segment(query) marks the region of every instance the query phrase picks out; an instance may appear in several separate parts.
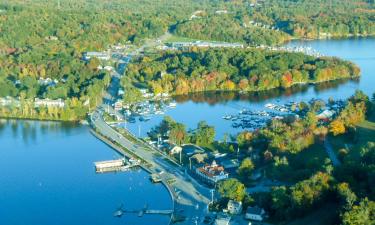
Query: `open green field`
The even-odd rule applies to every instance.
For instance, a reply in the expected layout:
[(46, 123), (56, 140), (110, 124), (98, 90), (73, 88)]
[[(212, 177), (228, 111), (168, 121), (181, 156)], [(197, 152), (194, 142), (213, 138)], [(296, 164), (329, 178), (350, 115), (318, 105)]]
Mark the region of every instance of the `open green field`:
[(332, 146), (338, 155), (339, 157), (339, 153), (340, 149), (350, 149), (349, 154), (355, 155), (360, 151), (357, 151), (360, 147), (364, 145), (368, 142), (374, 142), (375, 140), (375, 111), (367, 118), (368, 119), (357, 125), (356, 129), (356, 133), (355, 137), (347, 135), (341, 135), (336, 137), (332, 137), (330, 138)]

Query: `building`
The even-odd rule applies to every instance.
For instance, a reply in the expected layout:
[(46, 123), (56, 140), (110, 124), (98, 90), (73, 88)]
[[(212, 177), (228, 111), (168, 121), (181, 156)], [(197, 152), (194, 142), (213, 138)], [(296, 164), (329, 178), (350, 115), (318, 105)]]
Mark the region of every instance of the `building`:
[(3, 106), (8, 106), (14, 104), (18, 106), (19, 106), (19, 100), (15, 100), (14, 98), (8, 96), (4, 98), (0, 98), (0, 105)]
[(114, 109), (117, 111), (121, 110), (123, 108), (123, 104), (122, 101), (119, 100), (115, 102), (114, 105)]
[(196, 168), (195, 172), (199, 179), (208, 184), (213, 185), (222, 180), (227, 179), (229, 174), (228, 173), (224, 171), (224, 167), (220, 166), (215, 162), (217, 161), (213, 161), (211, 165), (204, 165), (206, 166)]
[(257, 206), (253, 207), (248, 207), (246, 211), (245, 218), (249, 220), (259, 221), (263, 221), (266, 215), (264, 210), (261, 208)]
[(110, 59), (110, 55), (108, 53), (104, 52), (87, 52), (83, 54), (83, 59), (87, 61), (91, 59), (92, 58), (96, 58), (100, 60), (108, 60)]
[(34, 103), (35, 107), (39, 107), (43, 106), (50, 107), (57, 107), (61, 108), (65, 107), (65, 102), (61, 99), (52, 100), (47, 98), (46, 99), (42, 99), (36, 98), (35, 99)]
[(230, 214), (234, 214), (237, 215), (242, 213), (242, 202), (238, 202), (233, 200), (229, 200), (227, 206), (227, 210)]
[(185, 144), (187, 145), (183, 145), (183, 152), (186, 156), (190, 157), (196, 154), (200, 154), (205, 152), (204, 149), (203, 149), (198, 146), (190, 144)]
[(225, 214), (219, 214), (216, 219), (214, 223), (214, 225), (229, 225), (230, 223), (231, 217)]
[(196, 41), (194, 42), (175, 42), (169, 43), (169, 46), (174, 48), (181, 49), (189, 48), (193, 47), (204, 48), (242, 48), (244, 47), (243, 44), (238, 43), (234, 43), (216, 42), (210, 42), (200, 41)]
[(316, 116), (318, 118), (316, 119), (323, 120), (328, 120), (332, 118), (335, 113), (335, 111), (326, 109), (326, 110), (323, 111)]
[(180, 154), (182, 151), (182, 147), (175, 145), (171, 145), (169, 150), (169, 154), (171, 155), (176, 154)]

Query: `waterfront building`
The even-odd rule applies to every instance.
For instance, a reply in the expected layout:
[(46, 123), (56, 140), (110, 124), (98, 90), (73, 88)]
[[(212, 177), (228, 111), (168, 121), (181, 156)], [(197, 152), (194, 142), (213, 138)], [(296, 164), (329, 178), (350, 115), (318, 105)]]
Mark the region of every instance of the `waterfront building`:
[(35, 98), (34, 103), (35, 107), (45, 106), (48, 107), (57, 107), (61, 108), (65, 107), (65, 103), (62, 99), (58, 99), (54, 100), (46, 98), (47, 99), (43, 99)]
[(228, 178), (229, 175), (226, 171), (225, 173), (224, 167), (221, 166), (216, 163), (216, 161), (213, 161), (211, 165), (207, 165), (200, 167), (196, 168), (195, 172), (199, 179), (208, 184), (213, 185), (220, 181)]

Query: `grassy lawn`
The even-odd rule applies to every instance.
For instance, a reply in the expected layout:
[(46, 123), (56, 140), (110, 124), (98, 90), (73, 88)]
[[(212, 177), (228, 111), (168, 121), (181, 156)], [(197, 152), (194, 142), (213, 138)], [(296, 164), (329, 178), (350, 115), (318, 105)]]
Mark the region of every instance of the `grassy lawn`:
[(357, 125), (356, 130), (356, 134), (355, 139), (354, 139), (348, 135), (341, 135), (336, 137), (332, 137), (330, 138), (331, 142), (332, 145), (337, 154), (339, 155), (339, 150), (348, 146), (350, 150), (349, 154), (356, 154), (360, 151), (357, 150), (362, 146), (371, 141), (375, 141), (375, 110), (369, 117), (368, 119)]

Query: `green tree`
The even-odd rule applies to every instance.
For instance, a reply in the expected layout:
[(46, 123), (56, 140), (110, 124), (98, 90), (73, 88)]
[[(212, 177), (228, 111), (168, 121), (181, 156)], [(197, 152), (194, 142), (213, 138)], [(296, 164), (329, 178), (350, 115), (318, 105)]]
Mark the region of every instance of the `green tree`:
[(218, 186), (218, 190), (221, 196), (225, 198), (232, 199), (230, 200), (242, 201), (246, 194), (246, 192), (245, 185), (243, 184), (239, 181), (237, 179), (231, 178), (232, 179), (227, 179), (225, 180), (220, 182)]
[(251, 159), (249, 158), (245, 158), (241, 163), (240, 167), (238, 169), (238, 173), (242, 178), (247, 180), (251, 178), (250, 177), (255, 167)]
[(342, 217), (342, 221), (343, 225), (365, 225), (369, 224), (373, 225), (375, 220), (375, 202), (364, 199), (358, 204), (360, 205), (354, 205), (352, 209), (351, 210), (344, 213)]

